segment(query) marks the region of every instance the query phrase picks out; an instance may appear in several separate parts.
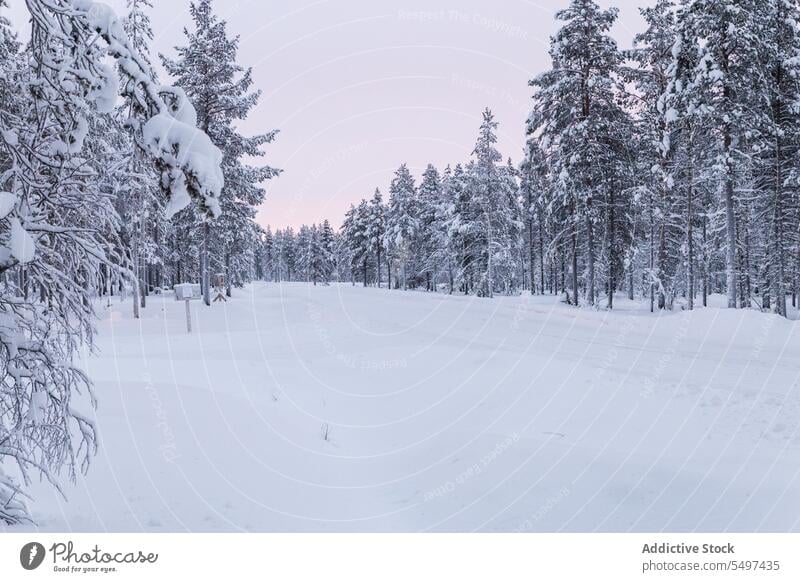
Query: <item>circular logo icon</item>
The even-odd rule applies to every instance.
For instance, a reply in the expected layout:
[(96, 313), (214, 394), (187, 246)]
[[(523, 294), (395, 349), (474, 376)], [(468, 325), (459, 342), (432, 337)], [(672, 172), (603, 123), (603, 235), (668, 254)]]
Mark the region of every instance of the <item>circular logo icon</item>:
[(27, 570), (33, 570), (40, 566), (45, 557), (45, 549), (43, 545), (37, 542), (29, 542), (23, 546), (20, 552), (20, 562), (23, 568)]

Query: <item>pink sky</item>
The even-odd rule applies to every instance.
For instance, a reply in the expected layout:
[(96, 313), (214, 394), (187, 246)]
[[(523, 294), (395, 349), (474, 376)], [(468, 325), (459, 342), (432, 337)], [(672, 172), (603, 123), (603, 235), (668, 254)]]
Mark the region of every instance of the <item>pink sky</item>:
[[(418, 177), (429, 162), (440, 168), (469, 158), (484, 106), (491, 107), (499, 124), (499, 150), (518, 163), (524, 142), (524, 122), (528, 114), (530, 93), (527, 81), (550, 65), (547, 50), (556, 11), (567, 5), (567, 0), (537, 2), (512, 0), (489, 3), (476, 0), (432, 0), (400, 3), (358, 0), (254, 0), (216, 1), (216, 11), (228, 21), (229, 32), (241, 35), (240, 62), (254, 69), (255, 85), (263, 91), (262, 99), (245, 124), (245, 133), (259, 133), (276, 127), (281, 130), (276, 143), (267, 149), (268, 164), (284, 169), (283, 175), (268, 184), (268, 198), (258, 214), (259, 222), (274, 228), (316, 222), (328, 217), (337, 228), (348, 205), (371, 195), (377, 185), (386, 194), (393, 170), (405, 161)], [(156, 51), (173, 54), (173, 46), (185, 42), (181, 30), (188, 20), (188, 0), (155, 0), (152, 15)], [(621, 47), (628, 47), (643, 24), (636, 8), (641, 2), (600, 0), (602, 6), (616, 5), (621, 13), (614, 33)], [(19, 25), (25, 17), (23, 0), (12, 0), (11, 19)], [(120, 12), (124, 12), (124, 0), (105, 0)]]

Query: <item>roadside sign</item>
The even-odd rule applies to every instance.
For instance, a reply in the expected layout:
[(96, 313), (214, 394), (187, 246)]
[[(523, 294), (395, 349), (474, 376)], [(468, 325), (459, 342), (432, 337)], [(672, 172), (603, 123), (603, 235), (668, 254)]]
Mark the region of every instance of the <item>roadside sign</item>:
[(174, 286), (175, 294), (175, 299), (179, 301), (182, 300), (199, 300), (202, 296), (201, 285), (196, 283), (182, 283)]
[(186, 320), (187, 332), (191, 334), (191, 320), (190, 301), (201, 299), (202, 295), (201, 285), (194, 283), (183, 283), (174, 285), (175, 297), (177, 301), (185, 300), (186, 310)]

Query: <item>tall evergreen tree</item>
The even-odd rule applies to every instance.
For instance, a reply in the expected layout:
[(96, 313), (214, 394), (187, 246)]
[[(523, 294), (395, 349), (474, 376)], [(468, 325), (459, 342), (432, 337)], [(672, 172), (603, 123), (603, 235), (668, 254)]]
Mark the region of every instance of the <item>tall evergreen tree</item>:
[[(678, 45), (675, 54), (676, 61), (686, 60), (685, 54), (697, 55), (691, 70), (684, 71), (677, 63), (673, 70), (676, 75), (684, 74), (687, 82), (673, 83), (675, 93), (690, 93), (687, 106), (678, 110), (679, 115), (696, 117), (713, 139), (707, 141), (710, 155), (714, 157), (713, 171), (718, 182), (720, 199), (725, 219), (725, 259), (726, 287), (729, 307), (737, 307), (738, 274), (740, 269), (737, 259), (738, 242), (736, 217), (738, 209), (737, 180), (742, 179), (742, 172), (748, 163), (754, 138), (763, 126), (764, 105), (754, 87), (766, 86), (765, 72), (758, 64), (762, 45), (759, 35), (758, 21), (767, 2), (757, 0), (686, 0), (677, 13)], [(688, 212), (693, 216), (692, 198)]]
[(664, 97), (669, 87), (675, 37), (674, 3), (670, 0), (658, 0), (653, 7), (639, 10), (648, 28), (634, 38), (634, 47), (630, 55), (636, 67), (628, 70), (626, 75), (633, 83), (635, 91), (629, 100), (629, 106), (636, 119), (637, 132), (635, 139), (638, 155), (637, 165), (640, 176), (642, 203), (644, 207), (648, 257), (646, 275), (651, 311), (658, 305), (659, 310), (671, 306), (674, 295), (674, 278), (681, 259), (675, 251), (681, 247), (683, 237), (681, 223), (674, 220), (678, 210), (674, 197), (673, 178), (674, 149), (667, 128)]
[(798, 199), (800, 183), (800, 121), (797, 114), (800, 101), (800, 35), (798, 28), (800, 13), (797, 3), (786, 0), (771, 0), (760, 5), (762, 17), (758, 19), (759, 30), (756, 36), (763, 42), (760, 66), (764, 71), (764, 86), (757, 102), (763, 104), (766, 111), (754, 155), (754, 175), (758, 196), (755, 202), (756, 224), (763, 248), (762, 295), (762, 307), (773, 309), (775, 313), (787, 317), (786, 296), (791, 287), (789, 274), (792, 263), (796, 270), (797, 260), (791, 261), (792, 249), (797, 247), (800, 230), (800, 203)]
[(190, 5), (190, 13), (194, 26), (194, 30), (184, 29), (187, 44), (176, 48), (178, 58), (172, 59), (161, 56), (164, 67), (191, 100), (196, 111), (197, 124), (223, 152), (223, 171), (225, 182), (220, 199), (222, 217), (214, 224), (204, 219), (202, 225), (204, 234), (201, 253), (201, 274), (205, 303), (210, 306), (210, 271), (215, 268), (225, 271), (229, 295), (231, 281), (240, 282), (251, 269), (252, 261), (247, 251), (253, 247), (256, 238), (254, 226), (255, 208), (264, 201), (265, 191), (261, 184), (280, 172), (266, 165), (250, 166), (245, 160), (263, 158), (262, 147), (274, 141), (277, 131), (246, 137), (237, 130), (236, 122), (245, 119), (258, 102), (260, 91), (252, 91), (252, 70), (237, 64), (239, 37), (228, 38), (225, 22), (214, 15), (212, 0), (199, 0)]
[(426, 290), (430, 291), (434, 290), (437, 264), (436, 260), (437, 256), (437, 215), (442, 196), (439, 172), (433, 165), (429, 164), (423, 174), (418, 193), (419, 219), (419, 232), (415, 246), (421, 269), (421, 274), (425, 279)]
[(552, 39), (550, 53), (554, 67), (530, 82), (535, 89), (534, 106), (528, 124), (528, 136), (538, 142), (538, 150), (544, 153), (557, 184), (554, 190), (554, 199), (549, 202), (550, 210), (566, 216), (566, 222), (558, 237), (568, 240), (572, 257), (572, 303), (578, 305), (579, 256), (582, 247), (586, 266), (585, 285), (587, 302), (594, 305), (596, 298), (596, 261), (598, 254), (598, 225), (608, 208), (605, 204), (608, 195), (619, 188), (615, 167), (624, 136), (619, 135), (619, 128), (627, 123), (626, 114), (617, 101), (616, 78), (621, 62), (621, 55), (609, 32), (617, 17), (617, 9), (601, 10), (593, 0), (572, 0), (568, 8), (558, 12), (556, 18), (563, 24)]
[(413, 178), (406, 164), (402, 164), (396, 172), (390, 186), (390, 194), (386, 218), (386, 232), (384, 236), (384, 244), (399, 265), (400, 273), (396, 279), (400, 287), (406, 290), (408, 283), (408, 266), (411, 259), (412, 248), (419, 230), (419, 223), (416, 186)]
[(376, 257), (375, 261), (376, 269), (376, 285), (381, 288), (381, 281), (382, 259), (386, 257), (384, 237), (386, 230), (386, 210), (380, 190), (377, 187), (369, 206), (368, 236)]

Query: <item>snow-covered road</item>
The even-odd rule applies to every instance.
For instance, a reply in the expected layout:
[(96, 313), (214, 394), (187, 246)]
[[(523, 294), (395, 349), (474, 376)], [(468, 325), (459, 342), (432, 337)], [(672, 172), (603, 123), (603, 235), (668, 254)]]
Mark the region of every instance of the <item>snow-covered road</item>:
[(335, 285), (259, 284), (237, 291), (233, 300), (207, 308), (194, 302), (194, 333), (185, 332), (184, 306), (169, 297), (152, 297), (141, 321), (132, 320), (130, 301), (101, 309), (99, 353), (83, 363), (96, 384), (101, 447), (88, 476), (67, 488), (67, 503), (43, 485), (34, 486), (34, 515), (45, 530), (176, 531), (501, 531), (800, 530), (800, 338), (794, 323), (764, 314), (711, 308), (659, 316), (621, 299), (615, 312), (570, 309), (552, 297), (472, 298)]

